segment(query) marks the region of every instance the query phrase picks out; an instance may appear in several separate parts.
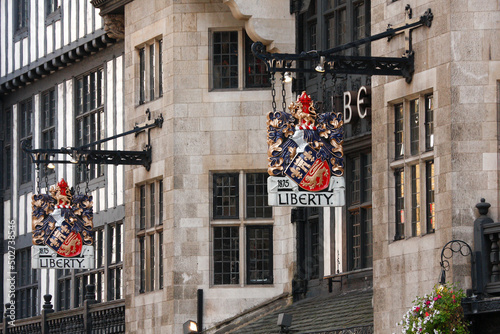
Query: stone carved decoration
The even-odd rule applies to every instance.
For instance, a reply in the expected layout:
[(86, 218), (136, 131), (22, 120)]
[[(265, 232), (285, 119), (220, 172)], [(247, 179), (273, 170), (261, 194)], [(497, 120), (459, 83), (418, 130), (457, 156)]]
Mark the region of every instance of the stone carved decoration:
[(125, 35), (124, 18), (124, 14), (107, 14), (103, 16), (104, 22), (104, 28), (110, 38), (117, 39), (117, 40), (124, 39)]
[(223, 3), (229, 7), (233, 16), (237, 19), (245, 22), (245, 30), (249, 37), (254, 41), (261, 41), (266, 47), (268, 52), (279, 52), (292, 53), (295, 51), (293, 46), (295, 42), (293, 34), (283, 33), (295, 30), (295, 21), (294, 16), (290, 14), (290, 0), (257, 1), (253, 0), (223, 0)]

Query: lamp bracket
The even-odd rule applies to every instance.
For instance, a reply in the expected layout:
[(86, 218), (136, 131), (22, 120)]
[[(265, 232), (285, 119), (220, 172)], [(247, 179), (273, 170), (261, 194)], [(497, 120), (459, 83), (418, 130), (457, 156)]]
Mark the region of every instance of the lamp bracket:
[[(142, 165), (149, 171), (151, 164), (151, 140), (149, 130), (156, 127), (161, 128), (164, 120), (162, 114), (152, 121), (150, 112), (147, 108), (148, 120), (141, 124), (136, 124), (132, 130), (83, 145), (76, 147), (63, 147), (59, 149), (32, 149), (31, 144), (26, 141), (21, 142), (23, 151), (29, 154), (33, 163), (38, 164), (59, 163), (66, 164), (70, 163), (87, 164)], [(107, 141), (128, 135), (133, 134), (137, 135), (143, 131), (148, 131), (148, 142), (142, 151), (132, 151), (104, 150), (96, 149), (95, 147)], [(56, 154), (68, 155), (72, 159), (55, 159)]]
[[(297, 54), (281, 53), (268, 53), (264, 45), (260, 42), (256, 42), (252, 44), (252, 54), (266, 64), (268, 71), (272, 73), (279, 72), (296, 72), (309, 73), (316, 72), (314, 68), (319, 60), (324, 56), (325, 69), (324, 73), (341, 74), (353, 74), (399, 76), (404, 77), (408, 83), (411, 82), (414, 70), (414, 55), (411, 45), (411, 33), (413, 29), (422, 26), (430, 27), (433, 19), (433, 15), (430, 8), (419, 18), (412, 19), (412, 13), (411, 8), (408, 4), (405, 9), (405, 13), (406, 18), (404, 23), (396, 26), (389, 25), (386, 31), (372, 36), (367, 37), (323, 51), (314, 50), (306, 51)], [(384, 38), (388, 38), (388, 41), (396, 35), (404, 32), (406, 42), (404, 55), (401, 57), (385, 57), (355, 56), (338, 54), (342, 51), (375, 41)], [(294, 62), (296, 66), (292, 66)]]
[(452, 258), (454, 253), (458, 253), (464, 257), (471, 256), (471, 262), (474, 263), (474, 258), (472, 250), (469, 244), (464, 241), (460, 240), (452, 240), (448, 242), (443, 246), (441, 253), (441, 260), (440, 265), (444, 271), (448, 271), (450, 266), (448, 259)]

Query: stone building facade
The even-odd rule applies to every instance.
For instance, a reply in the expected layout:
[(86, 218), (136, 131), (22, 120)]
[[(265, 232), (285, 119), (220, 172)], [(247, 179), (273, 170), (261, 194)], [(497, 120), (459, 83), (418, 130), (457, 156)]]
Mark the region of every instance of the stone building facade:
[[(499, 83), (500, 79), (498, 41), (500, 11), (497, 1), (425, 1), (411, 4), (414, 17), (419, 17), (430, 7), (434, 15), (432, 27), (412, 30), (412, 41), (415, 58), (415, 73), (410, 85), (398, 78), (376, 77), (372, 78), (373, 208), (374, 236), (374, 321), (376, 333), (388, 333), (396, 330), (395, 325), (416, 296), (427, 294), (439, 280), (441, 248), (449, 241), (460, 238), (473, 246), (473, 223), (478, 214), (474, 206), (484, 197), (491, 205), (490, 216), (498, 221), (499, 191), (499, 148), (498, 127)], [(372, 34), (385, 30), (388, 24), (403, 22), (406, 2), (372, 1)], [(467, 289), (471, 288), (471, 266), (469, 257), (455, 256), (447, 280)], [(403, 36), (399, 35), (389, 42), (383, 40), (372, 43), (372, 55), (397, 56), (403, 53)], [(420, 214), (421, 220), (411, 215)]]
[[(243, 1), (139, 1), (125, 5), (125, 119), (129, 126), (146, 120), (145, 110), (149, 110), (154, 117), (162, 114), (165, 121), (162, 128), (151, 130), (153, 160), (150, 172), (142, 168), (126, 168), (126, 194), (125, 249), (129, 250), (124, 259), (125, 268), (126, 327), (129, 333), (179, 333), (185, 320), (196, 320), (197, 290), (203, 289), (203, 327), (207, 329), (250, 308), (291, 291), (293, 252), (293, 237), (289, 208), (271, 211), (251, 202), (264, 194), (267, 165), (265, 121), (271, 104), (271, 93), (268, 75), (262, 73), (262, 64), (251, 64), (250, 39), (266, 40), (272, 50), (293, 53), (294, 37), (294, 22), (287, 5), (282, 1), (256, 3)], [(254, 234), (259, 231), (272, 242), (263, 246), (272, 258), (270, 275), (256, 279), (250, 278), (250, 242), (258, 242)], [(141, 208), (146, 203), (146, 217), (152, 216), (151, 190), (163, 189), (161, 221), (152, 226), (141, 227)], [(127, 148), (139, 149), (143, 143), (132, 138), (126, 140)], [(233, 252), (230, 260), (214, 259), (214, 253)], [(146, 62), (146, 86), (141, 82), (144, 58)], [(256, 210), (266, 209), (253, 215), (248, 210), (253, 204)], [(158, 91), (158, 75), (163, 78), (162, 91)], [(161, 69), (150, 63), (161, 58)], [(230, 192), (215, 187), (229, 187)], [(145, 192), (147, 201), (140, 202)]]

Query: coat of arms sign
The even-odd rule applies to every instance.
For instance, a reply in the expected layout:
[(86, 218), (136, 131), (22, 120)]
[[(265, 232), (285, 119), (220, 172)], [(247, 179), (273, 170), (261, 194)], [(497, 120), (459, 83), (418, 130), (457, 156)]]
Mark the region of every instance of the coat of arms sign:
[(270, 176), (268, 180), (268, 200), (270, 205), (277, 206), (341, 206), (345, 204), (345, 184), (343, 176), (344, 169), (343, 150), (343, 122), (341, 113), (330, 112), (317, 114), (310, 96), (304, 91), (296, 101), (291, 103), (289, 107), (290, 113), (283, 111), (272, 111), (267, 115), (268, 140), (268, 172)]
[(93, 224), (92, 196), (87, 194), (75, 194), (73, 189), (69, 189), (67, 184), (64, 179), (51, 188), (48, 194), (35, 194), (32, 198), (32, 231), (33, 255), (32, 268), (80, 269), (93, 269), (94, 261), (93, 236), (92, 232)]

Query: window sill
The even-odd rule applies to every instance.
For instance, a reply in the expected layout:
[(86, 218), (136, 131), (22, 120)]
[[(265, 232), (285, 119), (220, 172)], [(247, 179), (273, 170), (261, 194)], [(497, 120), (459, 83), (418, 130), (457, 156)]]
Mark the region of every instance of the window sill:
[(14, 42), (17, 42), (23, 39), (28, 37), (28, 27), (24, 27), (16, 30), (14, 34)]
[(334, 279), (338, 278), (343, 279), (341, 278), (351, 276), (354, 278), (364, 276), (373, 276), (373, 267), (368, 267), (370, 268), (366, 268), (357, 270), (349, 271), (331, 275), (325, 276), (324, 275), (323, 279)]
[(45, 19), (45, 24), (46, 26), (51, 24), (61, 19), (61, 7), (58, 7), (55, 11), (49, 14)]

